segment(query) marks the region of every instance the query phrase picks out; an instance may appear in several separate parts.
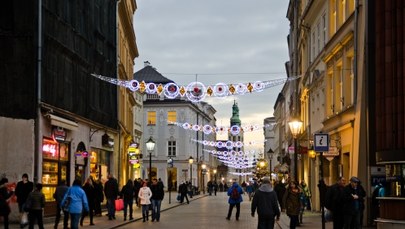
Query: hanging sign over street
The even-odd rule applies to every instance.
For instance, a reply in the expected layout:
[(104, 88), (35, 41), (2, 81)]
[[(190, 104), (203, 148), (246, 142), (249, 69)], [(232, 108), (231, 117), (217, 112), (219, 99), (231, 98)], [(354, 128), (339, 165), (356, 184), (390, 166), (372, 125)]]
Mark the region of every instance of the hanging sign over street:
[(319, 152), (328, 152), (329, 150), (329, 135), (327, 134), (314, 134), (314, 151)]

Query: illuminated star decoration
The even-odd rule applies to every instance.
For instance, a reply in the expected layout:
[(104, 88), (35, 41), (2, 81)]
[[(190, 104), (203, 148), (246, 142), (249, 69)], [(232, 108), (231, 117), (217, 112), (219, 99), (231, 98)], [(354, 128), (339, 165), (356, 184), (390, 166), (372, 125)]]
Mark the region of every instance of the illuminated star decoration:
[(163, 95), (169, 99), (176, 99), (178, 96), (185, 97), (190, 101), (196, 103), (204, 100), (206, 96), (223, 97), (235, 95), (243, 95), (247, 93), (260, 92), (266, 89), (284, 84), (285, 82), (294, 80), (300, 77), (290, 77), (287, 79), (277, 79), (265, 81), (258, 81), (246, 83), (231, 83), (233, 84), (218, 83), (214, 85), (205, 86), (202, 82), (192, 82), (185, 86), (178, 85), (174, 83), (169, 83), (164, 85), (151, 82), (132, 80), (127, 81), (95, 74), (91, 74), (91, 75), (101, 80), (120, 86), (125, 87), (133, 91), (138, 91), (142, 93)]
[(207, 135), (215, 133), (220, 134), (220, 135), (229, 133), (234, 136), (239, 135), (242, 131), (245, 132), (250, 132), (262, 130), (264, 128), (271, 128), (276, 124), (256, 125), (248, 125), (241, 127), (237, 125), (234, 125), (230, 127), (220, 126), (202, 125), (187, 123), (170, 122), (168, 123), (173, 124), (183, 128), (183, 129), (197, 131), (202, 131)]

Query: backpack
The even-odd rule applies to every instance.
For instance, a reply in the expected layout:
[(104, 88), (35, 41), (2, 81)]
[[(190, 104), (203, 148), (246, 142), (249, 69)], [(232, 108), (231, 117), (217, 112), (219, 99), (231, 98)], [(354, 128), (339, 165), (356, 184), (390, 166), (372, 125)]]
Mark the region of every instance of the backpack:
[(230, 197), (235, 200), (238, 200), (240, 198), (240, 194), (237, 187), (233, 187)]

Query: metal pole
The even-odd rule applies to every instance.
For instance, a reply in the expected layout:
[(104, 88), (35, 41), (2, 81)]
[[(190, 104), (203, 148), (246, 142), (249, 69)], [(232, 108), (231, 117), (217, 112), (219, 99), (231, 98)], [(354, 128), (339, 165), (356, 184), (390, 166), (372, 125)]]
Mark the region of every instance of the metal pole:
[(325, 186), (326, 186), (323, 179), (323, 152), (320, 152), (320, 169), (319, 173), (320, 177), (319, 184), (320, 200), (321, 214), (322, 220), (322, 229), (325, 229), (325, 215), (324, 204), (324, 200), (323, 198), (325, 194), (324, 192), (326, 191)]
[(298, 180), (298, 164), (297, 149), (298, 141), (296, 137), (294, 137), (294, 168), (295, 166), (294, 174), (294, 178), (296, 182), (300, 182)]
[(151, 183), (152, 179), (152, 173), (151, 175), (152, 169), (152, 153), (150, 150), (149, 155), (149, 183)]
[(171, 204), (171, 196), (172, 182), (172, 177), (171, 168), (169, 168), (169, 180), (168, 178), (169, 182), (168, 187), (169, 191), (168, 189), (169, 195), (169, 204)]
[(205, 175), (203, 171), (202, 172), (202, 182), (203, 194), (205, 194), (205, 186), (204, 175)]
[(192, 187), (192, 165), (190, 162), (190, 183)]

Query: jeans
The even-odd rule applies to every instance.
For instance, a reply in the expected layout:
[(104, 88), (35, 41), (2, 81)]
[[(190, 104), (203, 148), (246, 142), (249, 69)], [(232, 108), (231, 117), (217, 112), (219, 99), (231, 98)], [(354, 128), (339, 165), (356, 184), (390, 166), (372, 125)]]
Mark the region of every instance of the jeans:
[(275, 222), (274, 218), (272, 219), (261, 219), (259, 216), (258, 223), (258, 227), (256, 228), (261, 229), (272, 229), (274, 228), (274, 224)]
[(240, 211), (240, 203), (233, 203), (235, 204), (230, 204), (229, 207), (228, 212), (227, 219), (231, 219), (230, 218), (232, 214), (233, 209), (236, 205), (236, 217), (237, 221), (239, 219)]
[(298, 217), (300, 216), (297, 215), (289, 215), (290, 219), (290, 229), (295, 229), (297, 227), (299, 219)]
[(345, 214), (344, 217), (344, 229), (356, 229), (360, 228), (360, 212), (356, 211), (355, 214)]
[(114, 218), (115, 218), (115, 199), (107, 199), (107, 205), (108, 215), (109, 219)]
[(149, 212), (149, 205), (142, 205), (142, 211), (143, 221), (148, 220)]
[[(61, 212), (62, 210), (58, 203), (57, 208), (56, 216), (55, 220), (55, 224), (54, 225), (56, 229), (58, 225), (61, 217)], [(69, 213), (65, 211), (63, 211), (64, 216), (63, 223), (63, 227), (64, 229), (68, 228)]]
[(152, 221), (156, 220), (158, 221), (160, 220), (160, 216), (161, 202), (163, 200), (153, 199), (151, 200), (152, 204)]
[(42, 209), (40, 210), (30, 210), (29, 215), (28, 213), (29, 225), (29, 229), (33, 229), (35, 221), (37, 221), (37, 222), (39, 229), (44, 229), (43, 222)]
[(129, 200), (124, 200), (124, 217), (126, 220), (127, 212), (127, 206), (129, 209), (129, 216), (132, 220), (133, 214), (133, 199)]
[(81, 215), (81, 213), (70, 213), (71, 221), (71, 229), (78, 229), (79, 227), (79, 222)]

